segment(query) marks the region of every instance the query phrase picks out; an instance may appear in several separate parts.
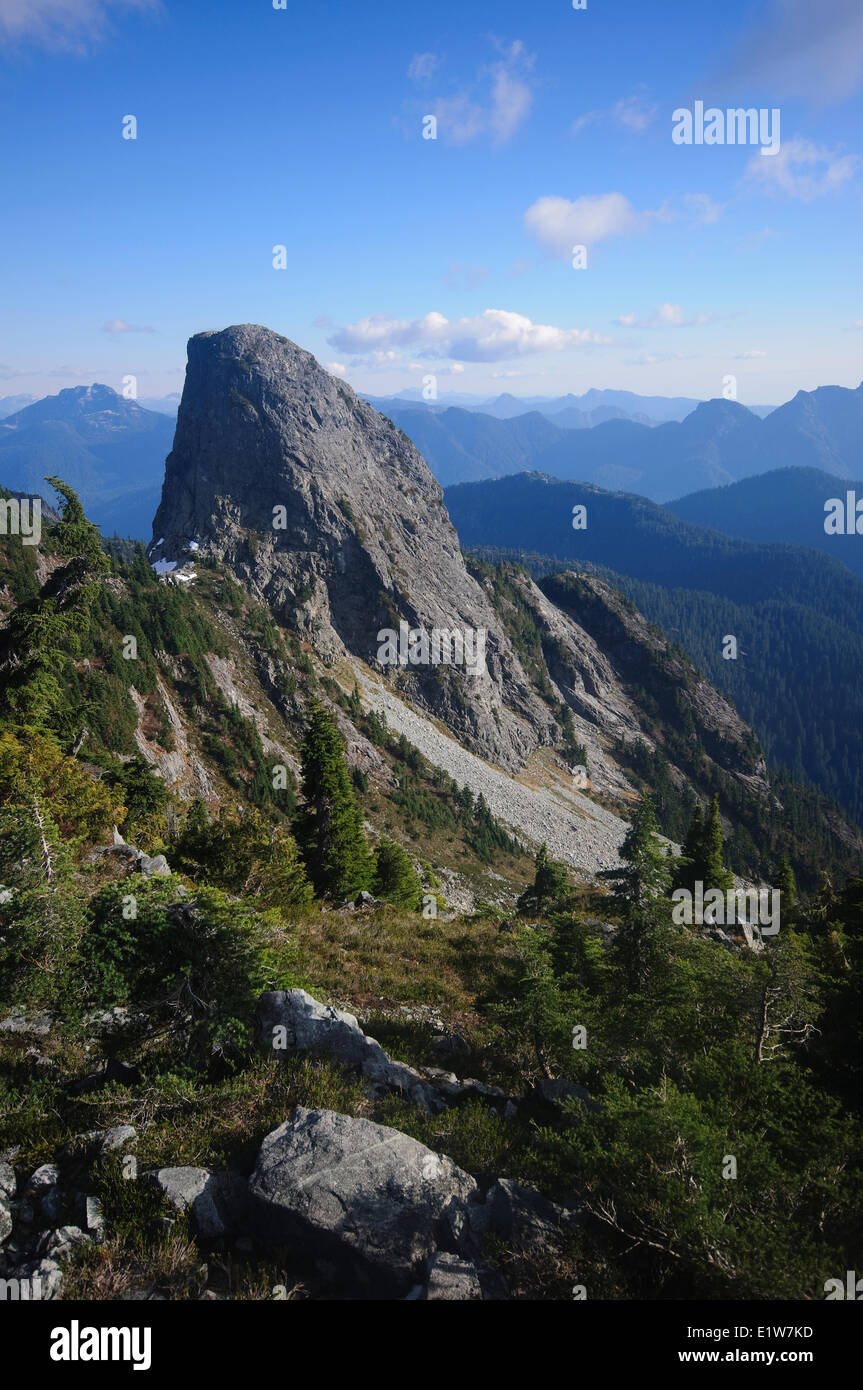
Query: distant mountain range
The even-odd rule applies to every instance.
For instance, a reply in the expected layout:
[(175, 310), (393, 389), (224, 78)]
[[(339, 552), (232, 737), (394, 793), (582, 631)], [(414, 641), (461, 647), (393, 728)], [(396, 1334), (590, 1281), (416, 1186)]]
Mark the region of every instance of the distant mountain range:
[(0, 419), (4, 419), (33, 403), (37, 398), (32, 395), (26, 394), (5, 396), (0, 398)]
[(166, 455), (170, 450), (176, 423), (172, 419), (126, 399), (105, 385), (95, 384), (67, 389), (28, 405), (0, 422), (0, 482), (6, 487), (34, 494), (46, 492), (45, 475), (59, 475), (79, 493), (91, 518), (101, 526), (104, 534), (149, 536), (152, 519), (159, 499)]
[(772, 471), (732, 484), (691, 494), (668, 504), (668, 509), (685, 520), (716, 529), (734, 537), (761, 542), (786, 542), (814, 547), (843, 562), (863, 578), (863, 535), (829, 535), (824, 530), (825, 504), (831, 498), (845, 499), (847, 490), (854, 491), (858, 499), (863, 500), (863, 481), (850, 481), (817, 469), (792, 467)]
[[(379, 411), (391, 414), (391, 407), (400, 408), (415, 405), (435, 413), (455, 407), (501, 419), (510, 419), (536, 410), (564, 428), (586, 428), (612, 418), (626, 418), (649, 424), (684, 420), (701, 402), (694, 398), (653, 396), (645, 397), (629, 391), (591, 389), (579, 396), (571, 393), (558, 397), (519, 397), (507, 392), (488, 399), (479, 396), (453, 392), (440, 394), (435, 401), (425, 401), (420, 388), (410, 388), (389, 397), (364, 396)], [(759, 416), (768, 415), (775, 406), (749, 406)]]
[(440, 412), (390, 404), (389, 415), (419, 448), (443, 486), (501, 476), (524, 469), (563, 479), (578, 479), (607, 489), (633, 491), (662, 503), (696, 488), (716, 487), (782, 466), (816, 468), (847, 479), (863, 474), (863, 390), (829, 386), (801, 393), (763, 418), (737, 402), (720, 399), (699, 403), (684, 419), (649, 425), (631, 419), (615, 418), (589, 428), (566, 428), (539, 411), (504, 419), (453, 407)]
[[(520, 559), (536, 577), (572, 567), (597, 572), (634, 601), (640, 610), (682, 647), (754, 728), (772, 761), (810, 779), (839, 801), (858, 822), (863, 819), (863, 582), (840, 561), (810, 548), (737, 539), (697, 525), (644, 498), (533, 474), (449, 487), (444, 501), (463, 544), (490, 560)], [(586, 529), (573, 530), (573, 507), (586, 507)], [(722, 649), (729, 634), (738, 640), (738, 656), (725, 659)]]

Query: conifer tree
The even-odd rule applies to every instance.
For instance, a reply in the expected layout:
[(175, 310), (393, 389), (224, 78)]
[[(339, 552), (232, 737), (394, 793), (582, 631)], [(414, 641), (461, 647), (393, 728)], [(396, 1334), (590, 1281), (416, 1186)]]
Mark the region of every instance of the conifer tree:
[(546, 906), (553, 906), (563, 898), (569, 887), (569, 876), (565, 865), (550, 858), (547, 845), (543, 842), (535, 856), (535, 876), (533, 884), (527, 888), (518, 900), (517, 907), (518, 912), (542, 912)]
[(353, 896), (370, 885), (372, 866), (362, 827), (362, 813), (356, 802), (341, 737), (332, 718), (317, 700), (311, 703), (309, 724), (301, 748), (302, 790), (304, 804), (295, 819), (296, 838), (317, 895), (339, 898)]
[(724, 841), (721, 823), (718, 794), (714, 794), (704, 828), (701, 853), (702, 859), (704, 890), (719, 889), (724, 892), (735, 887), (733, 875), (725, 865), (724, 852)]
[(641, 990), (657, 981), (663, 962), (663, 940), (669, 916), (668, 892), (671, 877), (667, 854), (658, 837), (658, 829), (652, 799), (646, 792), (641, 798), (620, 851), (622, 867), (601, 872), (598, 876), (612, 884), (612, 906), (621, 920), (615, 943), (615, 950), (631, 990)]
[(421, 906), (422, 885), (408, 853), (392, 839), (383, 838), (374, 854), (374, 878), (372, 891), (375, 895), (401, 907), (416, 910)]
[(703, 817), (700, 803), (696, 801), (691, 824), (682, 848), (682, 852), (675, 865), (674, 878), (674, 887), (692, 890), (695, 882), (703, 877), (702, 846), (704, 831)]

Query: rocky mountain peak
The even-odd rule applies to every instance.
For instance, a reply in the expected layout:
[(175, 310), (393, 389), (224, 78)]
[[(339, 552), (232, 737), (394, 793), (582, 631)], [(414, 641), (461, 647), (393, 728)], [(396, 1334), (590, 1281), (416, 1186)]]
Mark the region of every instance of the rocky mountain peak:
[(484, 646), (482, 668), (471, 673), (464, 664), (425, 661), (394, 668), (405, 694), (437, 713), (464, 742), (503, 766), (515, 768), (555, 728), (548, 710), (535, 695), (483, 589), (467, 574), (438, 483), (409, 438), (290, 340), (258, 325), (241, 325), (191, 338), (185, 385), (150, 551), (151, 561), (183, 562), (192, 544), (228, 564), (241, 582), (266, 599), (277, 621), (300, 628), (322, 656), (337, 659), (351, 653), (377, 665), (383, 629), (456, 633)]

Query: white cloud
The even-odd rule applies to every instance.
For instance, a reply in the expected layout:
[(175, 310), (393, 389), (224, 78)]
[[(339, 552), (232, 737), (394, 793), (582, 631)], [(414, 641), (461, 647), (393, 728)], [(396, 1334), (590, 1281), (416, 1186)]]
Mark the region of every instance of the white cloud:
[(570, 128), (571, 134), (576, 135), (584, 130), (603, 118), (603, 112), (599, 110), (593, 110), (583, 114), (574, 121)]
[(583, 130), (597, 123), (609, 118), (633, 133), (641, 134), (654, 122), (660, 107), (646, 99), (642, 92), (638, 92), (628, 97), (619, 99), (609, 110), (591, 110), (578, 117), (570, 127), (570, 134), (577, 135)]
[(122, 319), (112, 319), (105, 322), (102, 326), (102, 331), (110, 335), (133, 334), (151, 334), (155, 332), (154, 328), (147, 326), (130, 324)]
[(708, 195), (704, 193), (694, 193), (684, 195), (684, 201), (692, 210), (697, 222), (704, 224), (713, 224), (719, 220), (722, 210), (722, 205), (717, 203)]
[(764, 351), (758, 350), (748, 350), (735, 355), (735, 360), (747, 360), (764, 359), (769, 355)]
[(711, 322), (713, 314), (703, 313), (687, 318), (680, 305), (668, 302), (659, 306), (647, 320), (639, 320), (636, 314), (632, 313), (620, 316), (616, 321), (618, 325), (625, 327), (654, 328), (663, 327), (685, 327), (698, 326)]
[(547, 251), (567, 259), (571, 258), (573, 245), (583, 244), (589, 247), (609, 237), (640, 231), (652, 214), (638, 214), (624, 195), (618, 192), (600, 195), (585, 195), (572, 201), (556, 196), (541, 197), (524, 213), (524, 222), (527, 229)]
[(768, 160), (754, 155), (745, 169), (748, 180), (770, 193), (781, 192), (805, 202), (834, 191), (854, 175), (860, 160), (856, 155), (843, 155), (802, 138), (796, 138), (782, 143), (777, 153)]
[(489, 120), (497, 143), (503, 143), (510, 139), (517, 129), (528, 116), (532, 103), (532, 94), (529, 87), (504, 67), (500, 67), (496, 73), (492, 95), (492, 104)]
[(50, 49), (86, 52), (89, 44), (103, 37), (110, 25), (110, 20), (121, 12), (132, 10), (156, 10), (160, 8), (159, 0), (0, 0), (0, 42), (32, 41)]
[(533, 57), (527, 54), (522, 42), (517, 40), (508, 45), (496, 43), (501, 55), (500, 61), (483, 66), (470, 86), (449, 96), (439, 98), (426, 108), (437, 118), (439, 136), (453, 144), (464, 145), (482, 136), (490, 137), (494, 144), (500, 145), (509, 141), (529, 115), (534, 96), (526, 78), (533, 65)]
[(636, 94), (624, 99), (619, 100), (612, 109), (612, 115), (618, 122), (634, 133), (641, 133), (646, 130), (656, 117), (659, 107), (655, 104), (648, 102), (643, 96)]
[(344, 364), (337, 362), (331, 362), (326, 364), (326, 370), (332, 374), (343, 375), (346, 373), (347, 369)]
[(439, 56), (432, 52), (422, 52), (414, 55), (410, 63), (407, 71), (410, 78), (419, 84), (425, 84), (431, 79), (439, 64)]
[(329, 339), (330, 345), (350, 351), (372, 353), (372, 361), (380, 361), (385, 355), (395, 357), (394, 347), (419, 345), (432, 350), (430, 355), (474, 362), (500, 361), (541, 352), (558, 352), (569, 348), (609, 341), (587, 329), (565, 328), (534, 323), (526, 316), (507, 310), (487, 309), (478, 314), (451, 322), (438, 313), (432, 312), (412, 321), (392, 319), (380, 313), (341, 329)]
[(749, 88), (760, 86), (782, 97), (804, 97), (820, 105), (842, 101), (853, 93), (863, 78), (863, 6), (856, 0), (771, 0), (766, 22), (752, 28), (744, 35), (731, 72), (732, 79)]

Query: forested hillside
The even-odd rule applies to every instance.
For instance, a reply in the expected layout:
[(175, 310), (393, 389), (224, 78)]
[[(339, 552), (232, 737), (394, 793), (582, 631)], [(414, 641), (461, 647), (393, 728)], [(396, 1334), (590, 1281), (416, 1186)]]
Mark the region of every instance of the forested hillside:
[[(680, 814), (660, 756), (635, 755), (641, 787), (617, 866), (585, 885), (539, 846), (532, 865), (481, 805), (452, 785), (331, 676), (209, 557), (202, 557), (197, 592), (156, 578), (140, 554), (107, 556), (72, 492), (60, 483), (62, 516), (35, 553), (7, 543), (5, 627), (0, 634), (0, 1112), (6, 1148), (0, 1194), (0, 1274), (44, 1283), (45, 1296), (87, 1299), (562, 1299), (813, 1299), (854, 1261), (861, 1228), (859, 1007), (863, 976), (861, 879), (799, 892), (789, 863), (776, 864), (782, 929), (773, 937), (680, 924), (670, 890), (695, 878), (723, 890), (731, 883), (719, 800), (732, 796), (727, 777), (689, 820), (682, 857), (657, 835), (657, 815)], [(642, 706), (645, 738), (669, 738), (667, 700), (679, 717), (679, 744), (666, 750), (710, 776), (696, 715), (704, 693), (686, 661), (669, 655), (627, 601), (569, 576), (545, 587), (603, 641)], [(517, 570), (477, 570), (538, 688), (578, 676), (564, 642), (531, 637), (543, 600)], [(506, 915), (484, 904), (453, 911), (437, 870), (462, 852), (498, 886), (512, 883)], [(240, 633), (259, 670), (271, 673), (272, 721), (262, 727), (239, 707)], [(807, 857), (792, 800), (763, 823), (772, 847)], [(758, 749), (746, 736), (734, 755), (753, 787), (760, 781)], [(174, 786), (137, 749), (176, 754)], [(187, 710), (200, 719), (201, 745), (189, 759)]]
[[(447, 490), (447, 502), (464, 545), (479, 548), (486, 559), (522, 559), (534, 575), (583, 566), (604, 575), (683, 648), (711, 681), (734, 701), (742, 717), (755, 729), (774, 768), (786, 767), (835, 798), (858, 823), (863, 817), (863, 745), (857, 731), (863, 722), (863, 583), (839, 561), (802, 547), (757, 544), (728, 537), (681, 520), (647, 500), (532, 476)], [(572, 529), (572, 507), (586, 506), (587, 529)], [(724, 658), (727, 636), (737, 637), (737, 657)]]

